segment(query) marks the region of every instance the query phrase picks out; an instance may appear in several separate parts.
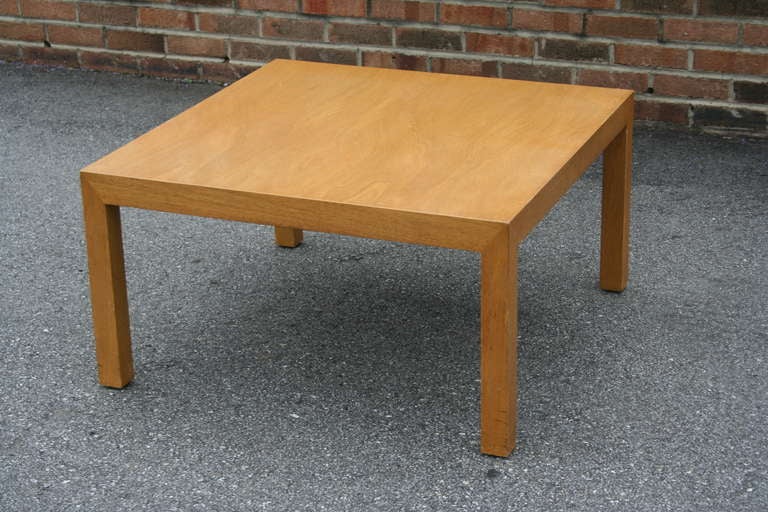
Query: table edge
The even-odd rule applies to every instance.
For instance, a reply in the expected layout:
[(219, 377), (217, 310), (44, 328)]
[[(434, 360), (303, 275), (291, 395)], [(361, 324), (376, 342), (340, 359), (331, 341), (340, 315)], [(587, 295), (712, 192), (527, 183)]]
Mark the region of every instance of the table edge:
[(85, 168), (80, 172), (81, 186), (90, 188), (104, 204), (269, 225), (285, 226), (314, 231), (475, 251), (480, 251), (502, 230), (510, 228), (507, 222), (457, 217), (428, 213), (325, 201), (234, 190), (94, 173)]
[(586, 171), (589, 167), (616, 137), (627, 127), (631, 130), (634, 119), (634, 93), (627, 90), (627, 97), (581, 147), (561, 168), (552, 178), (545, 183), (528, 203), (513, 218), (509, 219), (513, 239), (520, 241), (525, 238), (570, 188)]

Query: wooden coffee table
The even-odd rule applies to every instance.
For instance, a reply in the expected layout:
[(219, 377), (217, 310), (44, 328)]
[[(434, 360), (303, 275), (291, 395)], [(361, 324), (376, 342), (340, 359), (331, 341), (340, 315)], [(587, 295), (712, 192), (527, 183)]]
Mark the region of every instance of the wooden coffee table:
[(604, 152), (600, 284), (604, 290), (621, 291), (626, 286), (628, 269), (628, 228), (633, 108), (632, 91), (276, 60), (82, 170), (81, 176), (99, 380), (105, 386), (120, 388), (132, 381), (133, 370), (119, 208), (123, 206), (274, 225), (277, 244), (293, 248), (301, 242), (303, 229), (481, 252), (481, 452), (506, 457), (515, 445), (517, 324), (517, 249), (520, 242), (597, 157)]

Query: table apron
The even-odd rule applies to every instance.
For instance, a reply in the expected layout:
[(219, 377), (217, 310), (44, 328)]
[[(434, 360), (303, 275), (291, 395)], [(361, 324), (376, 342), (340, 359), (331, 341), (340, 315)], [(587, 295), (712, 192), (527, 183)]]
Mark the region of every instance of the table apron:
[(336, 203), (227, 190), (181, 184), (151, 181), (81, 172), (82, 185), (91, 187), (104, 204), (269, 225), (283, 226), (345, 235), (474, 251), (481, 251), (501, 231), (510, 228), (507, 223), (462, 218)]

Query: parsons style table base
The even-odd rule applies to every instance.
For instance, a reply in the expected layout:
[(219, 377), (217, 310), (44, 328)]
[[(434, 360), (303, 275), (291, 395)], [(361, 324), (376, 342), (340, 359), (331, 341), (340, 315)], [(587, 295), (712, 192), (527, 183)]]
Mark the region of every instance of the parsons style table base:
[(517, 294), (517, 250), (519, 243), (598, 156), (604, 154), (600, 280), (602, 289), (620, 292), (626, 286), (628, 269), (628, 224), (633, 108), (631, 91), (286, 61), (275, 61), (82, 170), (81, 178), (99, 378), (104, 386), (120, 388), (132, 381), (133, 370), (119, 208), (123, 206), (274, 225), (277, 244), (293, 248), (301, 242), (303, 229), (477, 251), (481, 252), (481, 452), (505, 457), (514, 449), (516, 416)]

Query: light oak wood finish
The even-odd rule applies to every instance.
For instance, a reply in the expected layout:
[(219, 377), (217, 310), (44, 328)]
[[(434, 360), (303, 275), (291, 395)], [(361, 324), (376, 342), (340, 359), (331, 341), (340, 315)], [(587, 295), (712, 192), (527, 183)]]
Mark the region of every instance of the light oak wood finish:
[(631, 181), (632, 145), (632, 127), (631, 122), (610, 144), (604, 152), (601, 235), (600, 280), (601, 289), (618, 292), (624, 290), (627, 284), (629, 267), (629, 216)]
[(129, 317), (122, 244), (120, 213), (118, 206), (104, 204), (82, 175), (82, 194), (89, 269), (94, 332), (100, 384), (108, 387), (121, 388), (130, 383), (133, 377), (133, 368), (129, 322)]
[(289, 248), (294, 248), (301, 244), (303, 240), (303, 231), (299, 229), (279, 226), (275, 226), (275, 239), (278, 246)]
[(517, 246), (508, 230), (502, 230), (481, 253), (481, 348), (480, 352), (481, 382), (481, 452), (491, 455), (507, 456), (515, 446), (517, 394)]
[(277, 60), (82, 170), (98, 358), (104, 384), (119, 387), (129, 381), (130, 344), (117, 207), (125, 206), (274, 225), (276, 244), (293, 248), (302, 241), (302, 229), (478, 251), (482, 254), (481, 413), (481, 451), (505, 457), (514, 448), (516, 415), (517, 245), (605, 149), (605, 169), (600, 283), (604, 289), (621, 290), (626, 284), (628, 244), (628, 208), (633, 102), (631, 91)]

